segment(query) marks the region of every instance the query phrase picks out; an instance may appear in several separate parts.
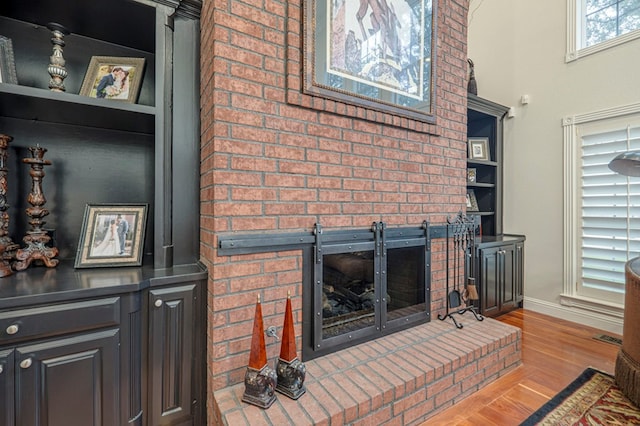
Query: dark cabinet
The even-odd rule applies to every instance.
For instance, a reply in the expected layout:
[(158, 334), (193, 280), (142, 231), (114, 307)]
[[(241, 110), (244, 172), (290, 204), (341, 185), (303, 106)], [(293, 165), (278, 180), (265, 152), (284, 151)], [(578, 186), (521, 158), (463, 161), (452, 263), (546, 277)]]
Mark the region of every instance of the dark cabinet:
[(148, 381), (149, 391), (149, 424), (154, 426), (198, 424), (195, 420), (198, 407), (202, 406), (203, 402), (198, 392), (201, 376), (198, 369), (200, 363), (195, 360), (202, 359), (196, 356), (201, 348), (198, 343), (199, 328), (197, 324), (198, 313), (197, 309), (198, 287), (194, 284), (151, 290), (149, 294), (149, 377)]
[(15, 398), (14, 385), (15, 381), (14, 366), (15, 350), (11, 349), (6, 349), (4, 350), (0, 350), (0, 425), (11, 425), (15, 424), (15, 408), (14, 396)]
[(0, 309), (0, 425), (50, 426), (129, 425), (145, 426), (206, 424), (204, 378), (206, 344), (204, 306), (206, 283), (202, 269), (194, 269), (188, 277), (166, 276), (169, 282), (109, 296), (59, 303), (34, 304), (16, 309)]
[(515, 243), (514, 266), (515, 289), (515, 293), (516, 303), (517, 307), (522, 307), (524, 295), (524, 241), (519, 241)]
[(121, 423), (120, 410), (120, 382), (121, 364), (128, 361), (121, 354), (128, 354), (126, 342), (121, 342), (120, 329), (121, 315), (124, 305), (121, 297), (108, 297), (94, 300), (55, 304), (45, 307), (37, 306), (0, 312), (0, 411), (4, 425), (100, 425)]
[(117, 328), (67, 338), (16, 347), (14, 363), (15, 409), (15, 425), (34, 425), (65, 426), (114, 425), (119, 423), (119, 403), (118, 388), (119, 366), (119, 338)]
[[(0, 425), (121, 425), (204, 424), (201, 372), (205, 349), (201, 290), (206, 276), (199, 262), (199, 28), (200, 0), (114, 0), (110, 2), (65, 0), (0, 1), (0, 35), (11, 38), (18, 83), (0, 82), (0, 133), (13, 137), (7, 153), (7, 195), (9, 236), (18, 244), (30, 227), (24, 215), (31, 178), (22, 160), (36, 143), (48, 149), (45, 158), (51, 161), (42, 184), (47, 200), (47, 223), (59, 251), (57, 268), (35, 267), (2, 279), (0, 290)], [(93, 270), (73, 269), (86, 204), (141, 204), (149, 206), (141, 268), (97, 268)], [(100, 99), (79, 94), (93, 55), (111, 57), (117, 66), (119, 57), (144, 58), (145, 64), (136, 102)], [(65, 93), (49, 91), (48, 66), (52, 52), (50, 21), (68, 28), (63, 53), (68, 73)], [(162, 297), (162, 306), (156, 309), (157, 297)]]
[(478, 267), (476, 273), (479, 278), (475, 283), (479, 287), (480, 305), (480, 312), (486, 316), (496, 316), (517, 308), (521, 305), (523, 297), (523, 275), (524, 237), (518, 236), (504, 236), (491, 243), (479, 244), (476, 255)]
[(467, 205), (467, 215), (473, 217), (478, 226), (475, 259), (475, 278), (480, 298), (478, 306), (481, 313), (487, 316), (495, 316), (509, 311), (522, 305), (524, 286), (524, 236), (503, 234), (503, 179), (504, 157), (504, 121), (509, 110), (506, 106), (469, 94), (467, 108), (467, 134), (470, 144), (484, 144), (487, 155), (475, 156), (470, 147), (467, 162), (467, 188), (468, 200), (475, 200)]

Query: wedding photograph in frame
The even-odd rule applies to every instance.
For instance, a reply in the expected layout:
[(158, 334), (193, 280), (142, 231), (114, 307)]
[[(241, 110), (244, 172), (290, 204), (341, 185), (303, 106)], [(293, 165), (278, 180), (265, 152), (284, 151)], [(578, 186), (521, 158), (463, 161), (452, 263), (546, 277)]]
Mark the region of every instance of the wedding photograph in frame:
[(478, 137), (474, 138), (468, 138), (468, 158), (474, 160), (479, 160), (490, 161), (488, 138), (484, 137)]
[(475, 168), (468, 168), (467, 171), (467, 181), (470, 183), (475, 183), (477, 180), (477, 169)]
[(94, 98), (121, 101), (132, 103), (136, 103), (139, 95), (144, 70), (145, 62), (144, 58), (93, 56), (91, 59), (80, 90), (80, 95)]
[(473, 189), (469, 189), (468, 191), (467, 189), (466, 199), (466, 203), (467, 211), (472, 212), (478, 212), (479, 208), (476, 197), (475, 192)]
[(435, 122), (434, 108), (435, 54), (435, 5), (433, 0), (418, 0), (410, 3), (405, 0), (339, 0), (333, 1), (305, 0), (304, 39), (304, 91), (309, 94), (329, 98), (348, 104), (360, 106), (427, 122)]
[(12, 42), (12, 40), (6, 37), (0, 35), (0, 83), (18, 84)]
[(478, 206), (478, 200), (476, 197), (476, 192), (472, 189), (467, 189), (467, 211), (470, 212), (476, 212), (481, 210)]
[(148, 208), (148, 204), (86, 204), (85, 211), (74, 268), (112, 267), (121, 266), (140, 266), (142, 262), (144, 239)]

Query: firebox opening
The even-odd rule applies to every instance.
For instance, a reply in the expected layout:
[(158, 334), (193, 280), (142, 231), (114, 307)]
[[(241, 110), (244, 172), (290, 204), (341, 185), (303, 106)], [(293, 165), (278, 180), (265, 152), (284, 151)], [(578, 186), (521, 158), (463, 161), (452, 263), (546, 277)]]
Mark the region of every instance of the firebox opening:
[(304, 256), (315, 266), (304, 269), (309, 276), (304, 279), (306, 286), (303, 290), (303, 316), (310, 320), (303, 328), (303, 355), (305, 359), (311, 359), (321, 355), (415, 325), (429, 321), (430, 259), (430, 243), (427, 224), (415, 229), (398, 228), (389, 230), (384, 223), (376, 223), (369, 232), (337, 231), (317, 234), (312, 256)]

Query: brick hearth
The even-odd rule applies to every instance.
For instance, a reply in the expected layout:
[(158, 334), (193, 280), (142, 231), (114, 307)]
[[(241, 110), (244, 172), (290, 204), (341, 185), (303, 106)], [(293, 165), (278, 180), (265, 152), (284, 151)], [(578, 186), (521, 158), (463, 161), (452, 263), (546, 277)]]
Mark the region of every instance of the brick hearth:
[(456, 329), (450, 320), (437, 320), (337, 352), (305, 363), (308, 372), (305, 384), (308, 391), (296, 401), (279, 394), (276, 402), (266, 410), (241, 402), (245, 384), (234, 385), (215, 392), (214, 397), (220, 412), (216, 413), (225, 425), (318, 425), (360, 425), (377, 424), (410, 425), (417, 424), (457, 402), (520, 365), (521, 361), (521, 333), (519, 329), (488, 318), (479, 323), (469, 314), (457, 317), (464, 325), (463, 329)]

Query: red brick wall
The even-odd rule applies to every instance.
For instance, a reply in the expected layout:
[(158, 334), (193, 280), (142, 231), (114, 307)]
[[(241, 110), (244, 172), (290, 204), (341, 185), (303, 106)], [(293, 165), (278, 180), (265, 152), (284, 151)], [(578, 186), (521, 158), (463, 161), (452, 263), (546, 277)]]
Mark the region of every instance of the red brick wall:
[[(281, 329), (287, 291), (291, 291), (299, 351), (301, 347), (301, 252), (219, 256), (216, 249), (218, 235), (231, 232), (245, 233), (310, 231), (317, 221), (326, 229), (342, 227), (369, 228), (373, 221), (383, 221), (390, 225), (419, 226), (423, 220), (440, 225), (465, 206), (466, 126), (466, 26), (468, 1), (437, 0), (436, 123), (431, 125), (303, 95), (295, 86), (301, 63), (302, 0), (286, 2), (271, 1), (204, 0), (201, 22), (201, 255), (209, 270), (208, 321), (208, 392), (242, 382), (247, 365), (256, 298), (261, 295), (265, 328), (272, 324)], [(434, 242), (432, 317), (442, 311), (444, 291), (441, 242)], [(279, 345), (267, 337), (269, 363), (278, 355)]]

